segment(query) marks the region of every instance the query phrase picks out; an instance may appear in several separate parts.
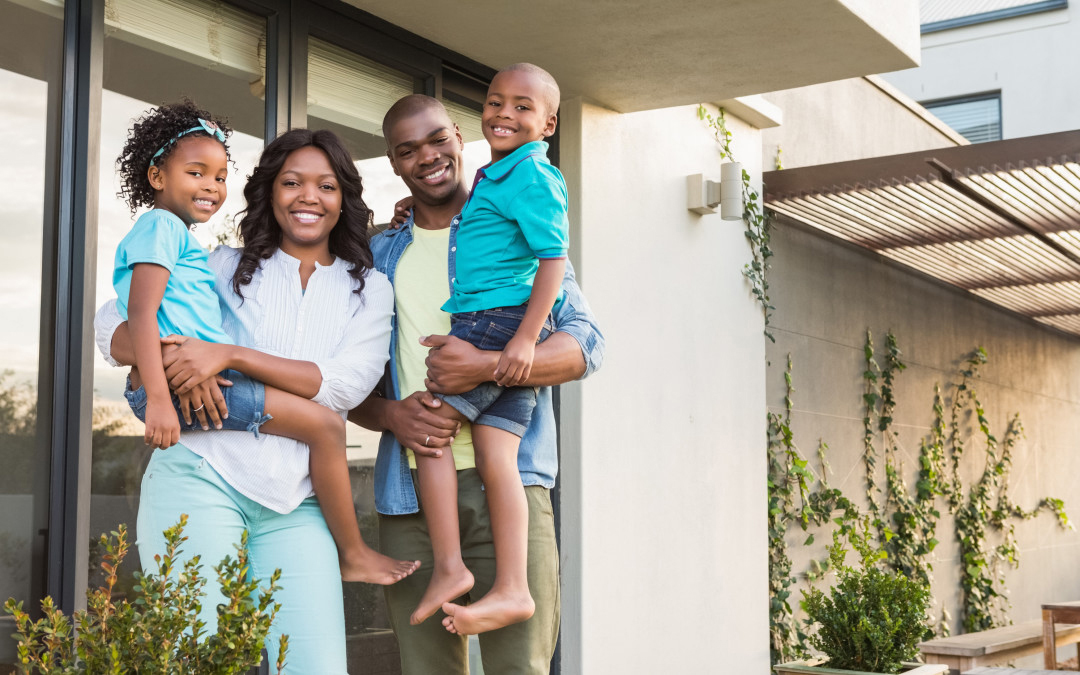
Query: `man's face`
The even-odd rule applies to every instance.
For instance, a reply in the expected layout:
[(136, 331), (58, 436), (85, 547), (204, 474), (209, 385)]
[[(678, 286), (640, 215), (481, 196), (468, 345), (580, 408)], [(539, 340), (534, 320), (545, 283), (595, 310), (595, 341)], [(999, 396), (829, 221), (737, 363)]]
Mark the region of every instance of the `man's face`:
[(456, 125), (443, 112), (436, 110), (423, 110), (396, 122), (390, 130), (388, 140), (389, 149), (387, 153), (394, 171), (406, 184), (415, 199), (419, 202), (431, 205), (441, 205), (453, 198), (458, 193), (463, 180), (461, 173), (463, 163), (462, 154), (464, 145), (462, 137)]

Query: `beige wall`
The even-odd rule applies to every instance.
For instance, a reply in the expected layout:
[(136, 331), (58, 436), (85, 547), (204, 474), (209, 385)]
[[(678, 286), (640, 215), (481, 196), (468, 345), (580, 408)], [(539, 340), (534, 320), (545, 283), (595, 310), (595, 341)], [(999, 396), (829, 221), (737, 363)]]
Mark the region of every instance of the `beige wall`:
[[(1011, 497), (1024, 508), (1032, 508), (1047, 494), (1065, 499), (1070, 515), (1080, 519), (1080, 454), (1077, 449), (1080, 396), (1080, 341), (999, 309), (868, 252), (780, 220), (773, 231), (774, 262), (772, 280), (776, 345), (768, 345), (767, 391), (770, 411), (783, 411), (783, 369), (787, 353), (794, 361), (795, 410), (791, 419), (797, 443), (817, 468), (815, 450), (820, 438), (829, 443), (833, 485), (858, 502), (865, 503), (862, 457), (862, 382), (864, 333), (870, 327), (880, 355), (887, 330), (895, 332), (908, 367), (897, 380), (896, 423), (908, 485), (913, 491), (920, 439), (930, 432), (934, 383), (956, 382), (958, 361), (978, 345), (990, 354), (976, 387), (998, 439), (1002, 439), (1009, 416), (1019, 411), (1027, 434), (1014, 451)], [(1021, 556), (1020, 568), (1006, 573), (1013, 609), (1009, 615), (1016, 622), (1039, 618), (1039, 603), (1080, 598), (1080, 576), (1075, 573), (1080, 554), (1080, 533), (1061, 531), (1051, 516), (1016, 524)], [(959, 564), (953, 521), (942, 502), (943, 515), (936, 534), (941, 543), (935, 552), (933, 598), (951, 612), (956, 633), (960, 619)], [(811, 557), (821, 557), (828, 537), (820, 534), (814, 547), (803, 547), (806, 534), (796, 529), (789, 538), (797, 573), (804, 572)], [(963, 473), (966, 486), (973, 483), (982, 469), (983, 447), (968, 423)]]
[(783, 110), (783, 125), (762, 131), (765, 170), (774, 170), (777, 147), (782, 148), (783, 168), (792, 168), (966, 144), (964, 139), (928, 113), (912, 100), (878, 78), (872, 76), (849, 79), (765, 94), (765, 99)]
[[(587, 382), (562, 387), (562, 473), (563, 673), (765, 673), (768, 667), (764, 420), (764, 350), (761, 315), (740, 272), (750, 255), (741, 223), (721, 221), (719, 214), (701, 217), (686, 210), (685, 176), (702, 172), (718, 177), (720, 161), (714, 141), (692, 106), (623, 115), (577, 99), (562, 102), (561, 163), (571, 194), (572, 258), (608, 341), (604, 368)], [(759, 177), (760, 137), (756, 130), (731, 117), (735, 154)]]

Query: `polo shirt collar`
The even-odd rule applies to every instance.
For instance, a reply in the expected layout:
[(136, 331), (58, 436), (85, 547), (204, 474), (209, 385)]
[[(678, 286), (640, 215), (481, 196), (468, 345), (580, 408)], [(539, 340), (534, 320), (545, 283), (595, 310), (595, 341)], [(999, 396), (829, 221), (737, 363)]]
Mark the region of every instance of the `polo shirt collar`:
[(487, 165), (480, 170), (485, 177), (494, 180), (499, 180), (507, 174), (518, 164), (527, 157), (533, 155), (547, 156), (548, 144), (543, 141), (533, 141), (523, 145), (506, 157), (496, 162)]

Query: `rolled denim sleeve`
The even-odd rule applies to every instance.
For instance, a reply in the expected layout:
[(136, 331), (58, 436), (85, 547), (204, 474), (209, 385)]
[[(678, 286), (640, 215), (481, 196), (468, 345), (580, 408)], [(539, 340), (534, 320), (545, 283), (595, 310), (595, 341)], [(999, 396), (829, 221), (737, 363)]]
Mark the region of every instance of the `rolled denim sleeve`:
[(364, 401), (381, 379), (388, 360), (394, 299), (393, 291), (386, 275), (370, 270), (356, 311), (350, 319), (344, 337), (331, 358), (314, 360), (323, 377), (321, 388), (313, 400), (334, 410), (347, 411)]
[(117, 303), (116, 299), (111, 299), (100, 308), (95, 315), (94, 324), (96, 345), (106, 362), (115, 367), (124, 365), (116, 361), (111, 354), (112, 339), (117, 329), (124, 321), (117, 308)]
[(605, 340), (588, 303), (576, 280), (572, 264), (568, 260), (566, 266), (562, 287), (564, 298), (553, 313), (556, 331), (564, 332), (570, 335), (580, 344), (587, 368), (580, 379), (588, 377), (602, 365), (605, 347)]

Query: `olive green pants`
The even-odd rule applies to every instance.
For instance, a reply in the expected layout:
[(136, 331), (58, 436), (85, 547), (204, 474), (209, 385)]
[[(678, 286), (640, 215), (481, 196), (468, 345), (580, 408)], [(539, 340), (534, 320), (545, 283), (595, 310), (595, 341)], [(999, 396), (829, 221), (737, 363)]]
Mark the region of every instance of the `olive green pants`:
[[(533, 617), (527, 621), (478, 635), (485, 675), (548, 675), (560, 625), (559, 562), (549, 490), (538, 486), (525, 487), (529, 510), (528, 582), (536, 608)], [(442, 610), (418, 626), (410, 625), (409, 618), (427, 587), (431, 575), (433, 556), (422, 503), (420, 513), (403, 516), (380, 516), (380, 549), (382, 553), (402, 560), (419, 560), (423, 563), (417, 572), (384, 590), (392, 627), (398, 639), (403, 675), (455, 675), (468, 673), (467, 637), (448, 633), (440, 622), (444, 616)], [(495, 559), (488, 508), (479, 476), (475, 469), (458, 470), (459, 521), (463, 560), (475, 578), (475, 584), (467, 599), (477, 600), (489, 590), (494, 581)]]

